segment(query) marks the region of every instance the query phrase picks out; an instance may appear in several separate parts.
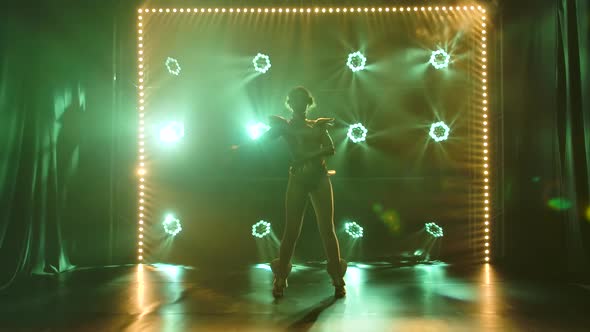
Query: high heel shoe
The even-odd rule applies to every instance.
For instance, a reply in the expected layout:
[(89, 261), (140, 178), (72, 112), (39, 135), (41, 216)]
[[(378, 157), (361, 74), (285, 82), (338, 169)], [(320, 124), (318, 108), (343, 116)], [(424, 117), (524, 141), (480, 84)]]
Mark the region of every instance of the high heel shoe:
[(341, 258), (340, 261), (335, 264), (329, 261), (327, 268), (328, 272), (332, 278), (332, 282), (334, 287), (334, 298), (341, 298), (345, 297), (346, 293), (344, 277), (347, 269), (347, 262)]
[(286, 266), (282, 265), (279, 259), (274, 259), (270, 265), (274, 275), (273, 286), (272, 293), (275, 298), (280, 298), (284, 296), (284, 289), (288, 287), (287, 277), (291, 271), (292, 267), (290, 263)]

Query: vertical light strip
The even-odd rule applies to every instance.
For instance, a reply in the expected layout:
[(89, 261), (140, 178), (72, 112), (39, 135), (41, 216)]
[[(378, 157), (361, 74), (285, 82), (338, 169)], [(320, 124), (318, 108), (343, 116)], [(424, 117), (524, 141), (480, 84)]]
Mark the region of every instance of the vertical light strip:
[[(137, 60), (138, 68), (138, 112), (139, 119), (138, 138), (139, 159), (138, 164), (139, 185), (138, 210), (138, 240), (137, 238), (138, 261), (143, 263), (144, 255), (144, 231), (145, 203), (145, 176), (146, 172), (145, 165), (145, 93), (144, 88), (145, 84), (144, 51), (144, 35), (145, 25), (142, 14), (145, 10), (139, 9), (139, 14), (137, 19), (138, 33), (138, 56)], [(146, 8), (145, 12), (146, 14), (150, 11)], [(159, 11), (162, 12), (161, 8)]]
[(489, 138), (490, 134), (489, 129), (489, 98), (488, 80), (487, 35), (487, 25), (485, 11), (480, 5), (478, 9), (481, 13), (481, 22), (477, 29), (481, 32), (481, 50), (478, 56), (481, 60), (482, 66), (482, 73), (483, 77), (481, 82), (482, 108), (483, 124), (482, 128), (483, 154), (482, 159), (484, 180), (483, 201), (484, 210), (483, 221), (484, 237), (483, 256), (486, 263), (490, 261), (491, 251), (491, 233), (490, 216), (491, 212), (490, 203), (491, 199), (490, 194), (490, 188), (491, 184), (490, 177), (491, 170), (490, 163), (491, 159), (490, 154)]

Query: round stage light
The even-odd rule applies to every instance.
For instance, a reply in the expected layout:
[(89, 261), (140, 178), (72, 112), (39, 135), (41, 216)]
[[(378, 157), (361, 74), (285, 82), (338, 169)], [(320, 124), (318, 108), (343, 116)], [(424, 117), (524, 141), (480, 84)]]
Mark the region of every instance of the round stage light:
[(350, 125), (348, 131), (347, 135), (349, 139), (351, 139), (354, 143), (358, 143), (364, 141), (365, 141), (368, 131), (361, 123), (357, 123), (357, 124)]
[(443, 237), (443, 231), (442, 227), (441, 227), (436, 224), (432, 222), (430, 222), (425, 224), (425, 228), (426, 232), (436, 238)]
[(173, 75), (177, 76), (180, 74), (181, 68), (178, 61), (176, 59), (169, 57), (168, 57), (165, 62), (165, 64), (169, 73)]
[(450, 60), (450, 55), (446, 52), (440, 49), (436, 51), (433, 51), (430, 58), (430, 62), (434, 68), (439, 69), (447, 68), (449, 64)]
[(436, 142), (440, 142), (448, 139), (450, 130), (450, 128), (442, 121), (434, 123), (430, 126), (430, 130), (429, 134)]
[(358, 52), (351, 53), (348, 55), (347, 66), (354, 72), (360, 71), (365, 69), (366, 59), (366, 58), (361, 52), (357, 51)]
[(351, 237), (355, 239), (362, 238), (363, 236), (363, 228), (355, 222), (351, 221), (352, 222), (346, 222), (345, 225), (345, 229), (346, 233), (350, 235)]
[(160, 140), (164, 142), (178, 142), (184, 135), (184, 125), (179, 122), (171, 122), (166, 125), (160, 130)]
[(271, 225), (268, 221), (261, 220), (260, 221), (253, 225), (252, 228), (252, 234), (253, 236), (258, 238), (262, 238), (270, 234), (271, 230)]
[(172, 236), (176, 236), (177, 234), (181, 232), (182, 228), (181, 225), (180, 220), (176, 218), (172, 215), (167, 215), (163, 223), (164, 231), (168, 234)]
[(271, 65), (270, 59), (269, 56), (261, 53), (259, 53), (254, 57), (253, 62), (253, 64), (256, 71), (264, 74), (265, 73), (270, 69)]
[(259, 122), (257, 123), (248, 125), (247, 130), (249, 135), (251, 139), (255, 140), (257, 139), (270, 129), (270, 127), (263, 123)]

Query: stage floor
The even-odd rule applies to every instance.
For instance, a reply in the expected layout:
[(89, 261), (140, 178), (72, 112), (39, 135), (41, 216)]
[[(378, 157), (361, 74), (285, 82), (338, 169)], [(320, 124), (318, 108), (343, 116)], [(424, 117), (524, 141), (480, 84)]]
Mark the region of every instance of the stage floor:
[(239, 268), (208, 266), (194, 268), (170, 265), (118, 266), (74, 270), (55, 277), (37, 277), (25, 284), (0, 294), (0, 331), (274, 331), (293, 330), (318, 331), (590, 331), (590, 290), (578, 285), (571, 285), (555, 282), (528, 281), (510, 277), (489, 266), (456, 267), (440, 263), (395, 267), (384, 264), (350, 264), (346, 277), (348, 294), (345, 299), (333, 300), (331, 284), (323, 266), (319, 264), (297, 265), (289, 280), (290, 284), (283, 300), (274, 301), (270, 292), (272, 275), (266, 264)]

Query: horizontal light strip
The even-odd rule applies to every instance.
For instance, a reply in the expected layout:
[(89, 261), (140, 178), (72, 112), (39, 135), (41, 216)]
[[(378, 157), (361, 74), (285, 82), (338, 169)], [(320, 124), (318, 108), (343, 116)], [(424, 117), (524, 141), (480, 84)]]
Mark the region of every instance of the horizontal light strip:
[(142, 14), (159, 13), (317, 13), (367, 13), (400, 12), (451, 11), (477, 11), (484, 14), (486, 10), (480, 6), (431, 6), (425, 7), (407, 6), (405, 7), (314, 7), (265, 7), (227, 8), (211, 7), (203, 8), (146, 8), (138, 9), (138, 13)]

